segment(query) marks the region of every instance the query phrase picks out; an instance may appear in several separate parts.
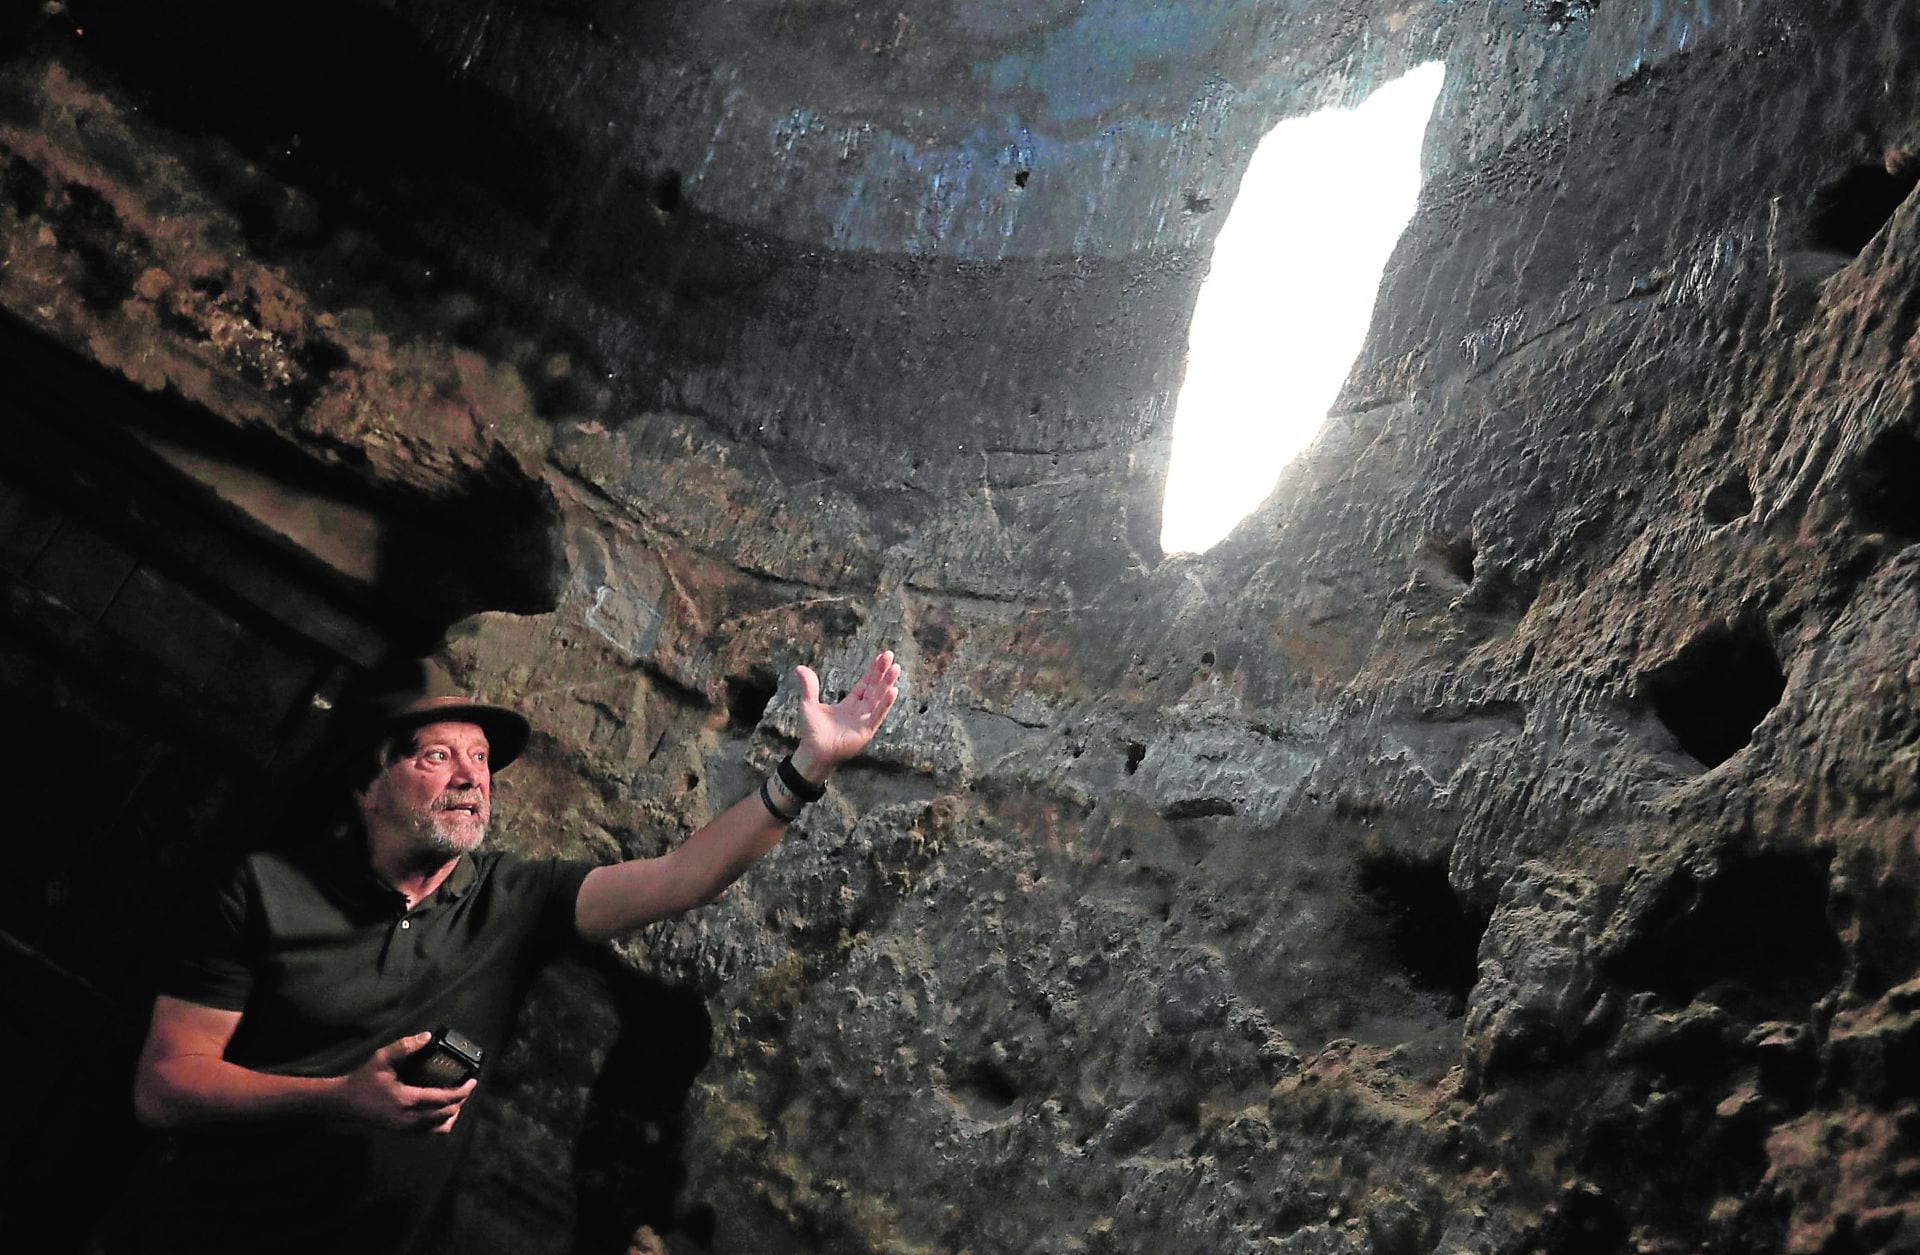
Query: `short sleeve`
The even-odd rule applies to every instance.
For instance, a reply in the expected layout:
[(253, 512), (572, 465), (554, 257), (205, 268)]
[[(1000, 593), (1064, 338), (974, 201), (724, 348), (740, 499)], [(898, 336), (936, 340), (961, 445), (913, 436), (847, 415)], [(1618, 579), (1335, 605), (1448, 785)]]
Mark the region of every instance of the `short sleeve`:
[(598, 865), (588, 862), (555, 860), (541, 864), (547, 879), (540, 931), (541, 946), (549, 956), (585, 945), (577, 929), (577, 905), (580, 889), (586, 877)]
[(159, 993), (201, 1005), (229, 1011), (243, 1011), (253, 987), (254, 972), (249, 957), (249, 922), (256, 897), (248, 869), (242, 864), (217, 892), (209, 894), (183, 914), (160, 970), (157, 985)]
[(553, 859), (530, 859), (502, 852), (493, 871), (495, 890), (522, 922), (522, 936), (528, 941), (525, 957), (538, 965), (585, 946), (576, 927), (577, 900), (583, 880), (597, 865), (590, 862)]

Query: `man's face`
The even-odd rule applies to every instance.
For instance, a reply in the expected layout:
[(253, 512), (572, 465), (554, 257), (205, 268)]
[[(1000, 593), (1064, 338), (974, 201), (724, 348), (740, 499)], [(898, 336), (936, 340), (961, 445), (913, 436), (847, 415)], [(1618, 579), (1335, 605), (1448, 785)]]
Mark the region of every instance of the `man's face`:
[(415, 732), (410, 748), (386, 768), (360, 796), (360, 805), (369, 827), (409, 831), (418, 838), (418, 848), (449, 855), (468, 853), (483, 843), (490, 817), (490, 775), (487, 737), (478, 725), (462, 722), (444, 722), (423, 726)]

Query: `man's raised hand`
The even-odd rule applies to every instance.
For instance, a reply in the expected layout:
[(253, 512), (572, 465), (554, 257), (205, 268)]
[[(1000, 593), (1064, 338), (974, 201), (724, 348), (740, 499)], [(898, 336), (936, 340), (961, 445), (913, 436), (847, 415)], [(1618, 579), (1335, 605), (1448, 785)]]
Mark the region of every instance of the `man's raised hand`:
[(891, 651), (880, 651), (841, 701), (828, 705), (822, 702), (819, 677), (805, 664), (794, 668), (802, 689), (799, 717), (802, 738), (794, 756), (794, 767), (809, 780), (822, 783), (836, 768), (859, 753), (870, 743), (898, 697), (901, 671)]

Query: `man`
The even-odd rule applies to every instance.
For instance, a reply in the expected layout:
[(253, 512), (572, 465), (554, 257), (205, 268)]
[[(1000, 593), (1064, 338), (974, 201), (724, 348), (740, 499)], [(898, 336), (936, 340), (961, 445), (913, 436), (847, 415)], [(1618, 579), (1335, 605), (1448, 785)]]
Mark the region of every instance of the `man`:
[(408, 1060), (442, 1026), (496, 1053), (536, 969), (571, 943), (608, 940), (710, 901), (771, 848), (835, 770), (868, 745), (897, 697), (900, 668), (882, 651), (840, 703), (826, 705), (813, 670), (799, 666), (801, 739), (794, 753), (761, 786), (665, 855), (607, 866), (528, 860), (482, 848), (491, 818), (491, 778), (525, 748), (530, 728), (519, 714), (460, 696), (437, 668), (377, 703), (378, 758), (352, 795), (358, 822), (344, 838), (250, 856), (162, 982), (136, 1078), (135, 1108), (143, 1123), (172, 1132), (168, 1154), (146, 1178), (132, 1249), (143, 1251), (407, 1252), (419, 1246), (450, 1187), (472, 1121), (461, 1118), (480, 1081), (445, 1087), (407, 1082)]

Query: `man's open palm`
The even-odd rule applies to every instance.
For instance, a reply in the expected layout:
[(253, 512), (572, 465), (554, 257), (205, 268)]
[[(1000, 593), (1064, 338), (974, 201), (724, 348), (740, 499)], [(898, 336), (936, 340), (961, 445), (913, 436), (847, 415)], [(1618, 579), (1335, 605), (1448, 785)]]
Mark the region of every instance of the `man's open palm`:
[(829, 706), (821, 701), (820, 679), (812, 669), (802, 664), (794, 669), (803, 690), (799, 713), (802, 749), (827, 772), (859, 753), (872, 740), (898, 696), (898, 681), (902, 672), (890, 650), (877, 654), (861, 677), (840, 701)]

